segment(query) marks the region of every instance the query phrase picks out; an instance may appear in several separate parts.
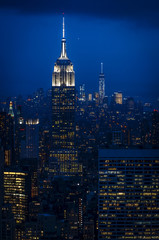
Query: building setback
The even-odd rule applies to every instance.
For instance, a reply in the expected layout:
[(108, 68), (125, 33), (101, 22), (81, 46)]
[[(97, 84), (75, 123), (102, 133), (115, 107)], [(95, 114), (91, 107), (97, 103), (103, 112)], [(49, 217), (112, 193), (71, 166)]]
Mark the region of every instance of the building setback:
[(77, 152), (75, 148), (75, 74), (73, 69), (73, 65), (67, 56), (66, 49), (65, 29), (64, 22), (64, 17), (63, 20), (63, 36), (61, 44), (61, 55), (57, 60), (54, 66), (54, 70), (52, 76), (52, 149), (50, 155), (50, 162), (53, 167), (50, 171), (54, 172), (54, 174), (59, 175), (75, 175), (78, 171), (78, 165), (77, 160), (78, 162)]

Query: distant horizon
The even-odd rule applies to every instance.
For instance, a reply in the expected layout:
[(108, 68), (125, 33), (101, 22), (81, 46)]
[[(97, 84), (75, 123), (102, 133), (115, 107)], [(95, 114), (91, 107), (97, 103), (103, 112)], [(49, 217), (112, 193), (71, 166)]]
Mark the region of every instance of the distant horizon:
[[(158, 103), (159, 105), (159, 97), (155, 97), (153, 96), (149, 97), (141, 96), (125, 95), (124, 94), (121, 90), (115, 90), (117, 91), (113, 91), (112, 94), (106, 95), (108, 94), (104, 95), (109, 98), (108, 99), (110, 102), (112, 95), (116, 92), (121, 92), (123, 95), (123, 101), (125, 97), (126, 98), (132, 97), (135, 101), (140, 101), (143, 103), (141, 104), (148, 103), (154, 104)], [(52, 90), (52, 88), (45, 89), (42, 87), (37, 87), (34, 91), (26, 94), (20, 94), (4, 96), (0, 96), (0, 101), (3, 100), (7, 100), (7, 98), (12, 101), (13, 100), (18, 99), (16, 98), (21, 97), (24, 99), (22, 100), (27, 100), (28, 97), (33, 97), (33, 96), (38, 90), (43, 89), (45, 96), (49, 90)], [(88, 91), (88, 89), (85, 89), (86, 97), (88, 97), (88, 94), (92, 94), (92, 98), (96, 92), (97, 93), (99, 92), (97, 91)], [(75, 88), (77, 92), (78, 94), (79, 92), (79, 86), (77, 86)], [(78, 87), (78, 89), (76, 88)]]

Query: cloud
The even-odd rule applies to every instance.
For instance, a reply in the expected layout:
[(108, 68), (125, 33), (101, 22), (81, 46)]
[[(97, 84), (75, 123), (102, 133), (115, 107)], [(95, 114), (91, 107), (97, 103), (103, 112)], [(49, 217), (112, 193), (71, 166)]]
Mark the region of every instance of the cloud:
[(155, 26), (159, 27), (159, 0), (100, 0), (96, 1), (88, 0), (77, 0), (79, 1), (71, 0), (22, 0), (0, 0), (0, 8), (16, 9), (23, 13), (36, 14), (52, 14), (65, 12), (67, 13), (80, 14), (84, 14), (107, 18), (129, 20), (133, 20), (137, 21), (142, 24), (148, 25)]

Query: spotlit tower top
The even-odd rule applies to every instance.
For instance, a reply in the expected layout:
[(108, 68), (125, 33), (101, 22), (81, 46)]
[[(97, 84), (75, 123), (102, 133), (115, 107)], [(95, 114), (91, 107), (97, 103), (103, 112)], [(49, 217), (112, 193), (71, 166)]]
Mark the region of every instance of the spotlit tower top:
[(63, 24), (62, 32), (61, 49), (61, 54), (59, 58), (57, 60), (54, 66), (54, 69), (52, 77), (52, 86), (55, 87), (61, 87), (59, 86), (68, 87), (75, 86), (75, 74), (73, 69), (73, 65), (67, 56), (66, 50), (66, 46), (65, 29), (65, 19), (63, 15)]

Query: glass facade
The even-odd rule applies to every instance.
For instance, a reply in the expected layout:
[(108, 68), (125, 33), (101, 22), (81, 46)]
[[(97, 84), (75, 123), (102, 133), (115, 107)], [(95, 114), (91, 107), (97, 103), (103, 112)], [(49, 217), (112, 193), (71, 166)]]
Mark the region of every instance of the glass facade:
[(28, 197), (29, 199), (28, 192), (28, 188), (27, 184), (28, 184), (27, 180), (28, 174), (24, 172), (6, 171), (4, 173), (4, 203), (7, 204), (11, 204), (12, 208), (12, 213), (13, 213), (16, 224), (20, 224), (24, 222), (28, 213)]
[(101, 150), (99, 153), (99, 193), (98, 197), (99, 219), (99, 239), (159, 239), (159, 150)]

